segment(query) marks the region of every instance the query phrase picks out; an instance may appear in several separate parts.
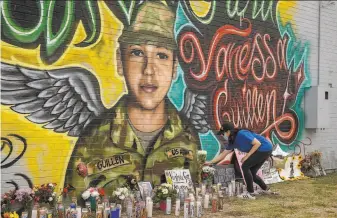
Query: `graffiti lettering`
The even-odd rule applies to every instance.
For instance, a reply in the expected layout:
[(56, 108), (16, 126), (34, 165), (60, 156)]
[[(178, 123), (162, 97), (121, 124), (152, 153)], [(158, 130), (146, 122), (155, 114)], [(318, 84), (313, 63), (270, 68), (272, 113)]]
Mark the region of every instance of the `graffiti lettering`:
[[(209, 49), (210, 53), (208, 56), (208, 62), (206, 65), (203, 52), (201, 49), (200, 43), (193, 32), (188, 32), (183, 34), (180, 44), (180, 50), (182, 59), (187, 63), (192, 63), (196, 57), (194, 49), (196, 49), (198, 57), (200, 60), (200, 72), (196, 74), (190, 67), (190, 73), (192, 77), (198, 81), (202, 81), (206, 80), (211, 68), (213, 57), (216, 56), (215, 63), (216, 80), (221, 81), (226, 74), (229, 78), (234, 79), (232, 71), (234, 64), (235, 77), (241, 81), (247, 80), (247, 78), (250, 71), (253, 76), (254, 80), (260, 83), (264, 81), (265, 78), (272, 79), (276, 76), (277, 70), (276, 61), (275, 57), (278, 57), (279, 64), (283, 64), (285, 62), (284, 57), (284, 51), (280, 54), (274, 54), (267, 43), (270, 39), (270, 35), (266, 33), (263, 37), (257, 32), (252, 43), (250, 39), (242, 45), (238, 45), (234, 43), (230, 43), (227, 45), (221, 45), (216, 54), (214, 54), (216, 50), (217, 44), (213, 43), (211, 48)], [(192, 49), (188, 58), (185, 53), (184, 44), (190, 44)], [(262, 72), (260, 76), (255, 69), (262, 67)], [(266, 50), (267, 54), (262, 53), (262, 49)], [(280, 39), (279, 43), (283, 48), (282, 43)], [(281, 66), (279, 68), (281, 69), (285, 66)], [(262, 45), (261, 49), (260, 40)], [(196, 48), (192, 47), (196, 45)]]
[[(196, 28), (184, 28), (177, 37), (178, 41), (181, 64), (185, 72), (185, 77), (188, 84), (198, 92), (208, 92), (213, 86), (212, 107), (212, 115), (215, 129), (219, 129), (223, 120), (233, 121), (236, 127), (249, 128), (264, 135), (272, 140), (272, 131), (282, 143), (293, 143), (298, 133), (299, 118), (290, 108), (291, 102), (295, 100), (306, 78), (304, 71), (304, 64), (299, 58), (289, 59), (286, 53), (293, 52), (291, 35), (281, 34), (277, 31), (267, 31), (263, 28), (259, 28), (260, 24), (255, 19), (273, 24), (274, 5), (272, 1), (256, 1), (252, 2), (226, 1), (226, 11), (229, 19), (226, 24), (217, 29), (212, 36), (208, 34), (202, 35), (197, 30), (205, 27), (205, 19), (191, 19)], [(246, 15), (248, 11), (252, 11), (252, 16), (249, 20)], [(207, 16), (211, 14), (212, 7), (210, 5)], [(215, 15), (222, 16), (220, 11), (215, 11)], [(186, 14), (191, 14), (185, 6)], [(215, 1), (208, 3), (215, 5)]]
[[(57, 60), (62, 54), (73, 37), (75, 30), (81, 20), (86, 32), (87, 37), (80, 43), (76, 45), (80, 47), (89, 45), (95, 42), (98, 38), (100, 31), (100, 20), (97, 2), (92, 0), (78, 1), (63, 1), (61, 2), (53, 0), (49, 1), (36, 1), (38, 2), (25, 1), (25, 5), (21, 5), (17, 8), (23, 11), (16, 11), (11, 8), (14, 3), (12, 0), (2, 2), (1, 12), (2, 32), (2, 39), (7, 42), (11, 43), (15, 45), (29, 48), (38, 46), (40, 44), (42, 45), (41, 50), (41, 58), (48, 63), (51, 63)], [(38, 18), (36, 22), (27, 24), (20, 21), (21, 17), (12, 15), (14, 12), (23, 14), (30, 10), (30, 8), (34, 8), (38, 10)], [(60, 18), (59, 14), (65, 15)], [(32, 16), (31, 14), (26, 16)]]
[(214, 19), (216, 14), (224, 19), (228, 18), (229, 19), (244, 18), (244, 17), (253, 19), (254, 20), (260, 18), (263, 22), (269, 19), (273, 21), (274, 20), (273, 15), (273, 10), (276, 5), (274, 1), (267, 1), (263, 0), (259, 1), (248, 1), (250, 0), (245, 1), (235, 0), (236, 1), (229, 0), (221, 2), (222, 1), (217, 1), (213, 0), (208, 2), (205, 1), (205, 4), (208, 4), (207, 11), (201, 14), (196, 11), (199, 7), (195, 5), (195, 1), (185, 0), (183, 6), (184, 10), (189, 14), (189, 18), (193, 20), (204, 25), (209, 25)]
[[(196, 74), (190, 67), (190, 73), (193, 78), (199, 81), (204, 81), (207, 77), (207, 75), (210, 70), (214, 56), (216, 46), (224, 36), (229, 34), (241, 36), (248, 36), (251, 31), (251, 26), (244, 30), (241, 30), (233, 26), (229, 25), (224, 25), (223, 27), (219, 28), (213, 38), (211, 46), (209, 50), (210, 52), (207, 64), (205, 62), (203, 53), (201, 49), (200, 43), (195, 34), (191, 32), (187, 32), (182, 35), (179, 45), (180, 50), (180, 54), (182, 58), (185, 62), (189, 64), (193, 62), (195, 57), (195, 53), (193, 45), (194, 44), (198, 53), (198, 57), (200, 58), (201, 67), (200, 68), (200, 72)], [(190, 57), (187, 57), (185, 53), (185, 47), (186, 43), (191, 45)]]
[(248, 7), (249, 3), (249, 1), (247, 1), (246, 0), (245, 5), (240, 11), (239, 5), (239, 1), (237, 0), (234, 2), (234, 6), (232, 7), (233, 2), (231, 0), (227, 0), (229, 1), (226, 1), (227, 7), (227, 13), (230, 18), (231, 18), (235, 17), (233, 16), (244, 17), (244, 15)]
[[(274, 1), (266, 1), (262, 0), (264, 1), (254, 1), (253, 11), (252, 18), (255, 19), (261, 14), (261, 17), (263, 21), (266, 21), (269, 17), (272, 21), (273, 19), (273, 7)], [(258, 5), (259, 3), (260, 5), (260, 6)]]
[[(193, 63), (195, 57), (193, 44), (195, 45), (200, 63), (201, 61), (200, 74), (195, 74), (190, 67), (191, 76), (198, 81), (203, 81), (207, 79), (212, 63), (212, 57), (216, 55), (215, 66), (216, 81), (221, 81), (225, 75), (232, 80), (247, 81), (250, 74), (253, 79), (258, 84), (268, 81), (273, 81), (281, 70), (288, 70), (285, 64), (285, 57), (287, 38), (279, 39), (274, 47), (277, 47), (276, 54), (273, 53), (269, 44), (270, 38), (270, 34), (264, 34), (262, 37), (260, 33), (255, 34), (253, 41), (249, 39), (242, 45), (236, 45), (236, 43), (230, 43), (226, 45), (217, 46), (215, 43), (211, 44), (210, 52), (207, 65), (204, 62), (204, 55), (201, 49), (200, 43), (195, 34), (191, 32), (183, 33), (180, 43), (180, 50), (182, 59), (187, 63)], [(278, 93), (276, 89), (259, 90), (256, 84), (250, 90), (245, 82), (242, 91), (242, 101), (228, 101), (229, 94), (227, 90), (227, 79), (225, 87), (216, 92), (214, 99), (214, 106), (215, 111), (214, 118), (218, 129), (220, 126), (220, 120), (226, 119), (234, 122), (236, 126), (244, 126), (250, 128), (259, 126), (261, 130), (269, 126), (271, 122), (277, 121), (276, 105)], [(184, 54), (185, 50), (183, 45), (188, 43), (191, 45), (190, 57)], [(225, 100), (219, 105), (221, 96), (225, 96)], [(217, 47), (220, 47), (217, 54), (213, 55)], [(220, 115), (217, 110), (224, 110)], [(291, 115), (288, 120), (294, 119)], [(213, 41), (219, 42), (221, 40), (218, 39)], [(261, 69), (259, 73), (255, 69)], [(285, 136), (279, 130), (279, 134)], [(289, 139), (289, 135), (283, 139)], [(282, 112), (284, 112), (285, 103)], [(232, 104), (227, 103), (232, 102)]]

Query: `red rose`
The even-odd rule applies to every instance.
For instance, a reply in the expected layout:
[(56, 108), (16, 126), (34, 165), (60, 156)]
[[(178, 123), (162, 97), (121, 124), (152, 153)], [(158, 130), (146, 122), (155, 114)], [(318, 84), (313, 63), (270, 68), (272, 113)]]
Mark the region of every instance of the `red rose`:
[(86, 177), (88, 174), (88, 170), (86, 165), (84, 165), (86, 164), (82, 162), (77, 165), (77, 170), (76, 168), (78, 175), (80, 175), (82, 177)]
[(66, 188), (64, 188), (63, 191), (64, 194), (67, 194), (68, 193), (68, 189)]
[(105, 192), (103, 188), (98, 188), (98, 192), (100, 196), (104, 196), (105, 194)]

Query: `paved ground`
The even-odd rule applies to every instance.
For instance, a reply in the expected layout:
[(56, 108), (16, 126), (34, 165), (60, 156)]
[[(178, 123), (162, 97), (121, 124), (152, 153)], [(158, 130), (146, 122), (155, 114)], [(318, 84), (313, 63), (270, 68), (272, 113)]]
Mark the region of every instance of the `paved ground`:
[[(224, 212), (212, 213), (208, 212), (204, 217), (216, 218), (225, 217), (257, 218), (260, 217), (272, 218), (289, 217), (303, 218), (318, 217), (326, 218), (331, 217), (337, 217), (337, 173), (334, 173), (327, 176), (314, 179), (309, 179), (297, 181), (285, 182), (272, 185), (272, 189), (279, 192), (281, 196), (262, 196), (254, 201), (250, 200), (250, 201), (233, 198), (229, 199)], [(159, 211), (155, 211), (153, 218), (160, 217), (167, 218), (175, 216), (162, 215), (164, 214)]]

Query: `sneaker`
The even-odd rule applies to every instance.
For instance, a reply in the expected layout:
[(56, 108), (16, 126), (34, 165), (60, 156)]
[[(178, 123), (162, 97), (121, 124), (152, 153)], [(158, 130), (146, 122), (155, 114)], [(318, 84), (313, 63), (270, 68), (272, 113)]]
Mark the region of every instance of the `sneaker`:
[(239, 198), (244, 199), (255, 200), (256, 198), (248, 192), (244, 193), (243, 193), (237, 196)]
[(272, 192), (270, 189), (266, 190), (259, 189), (255, 191), (254, 190), (254, 195), (278, 195), (280, 194), (276, 192)]

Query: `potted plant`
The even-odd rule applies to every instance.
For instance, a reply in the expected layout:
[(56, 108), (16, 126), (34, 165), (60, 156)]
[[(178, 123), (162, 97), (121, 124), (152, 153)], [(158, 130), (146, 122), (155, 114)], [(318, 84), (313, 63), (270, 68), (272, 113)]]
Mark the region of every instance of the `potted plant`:
[(167, 183), (164, 183), (159, 186), (155, 188), (154, 193), (154, 200), (153, 198), (154, 203), (159, 203), (160, 205), (160, 209), (163, 211), (167, 210), (166, 209), (166, 200), (169, 196), (173, 202), (176, 197), (177, 193), (175, 189), (173, 189), (172, 185)]

